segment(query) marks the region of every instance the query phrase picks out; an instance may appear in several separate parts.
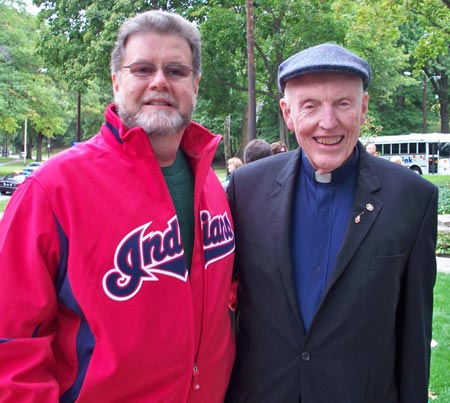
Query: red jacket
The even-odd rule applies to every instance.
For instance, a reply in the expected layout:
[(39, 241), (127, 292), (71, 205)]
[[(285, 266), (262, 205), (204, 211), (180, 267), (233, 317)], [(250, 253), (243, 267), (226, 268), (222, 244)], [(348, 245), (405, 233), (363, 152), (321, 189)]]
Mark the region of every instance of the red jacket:
[(182, 147), (189, 159), (195, 178), (195, 241), (190, 276), (185, 268), (177, 218), (168, 189), (146, 134), (139, 127), (126, 131), (110, 105), (105, 112), (106, 122), (97, 136), (52, 158), (21, 185), (10, 201), (0, 224), (0, 312), (0, 401), (29, 402), (125, 402), (129, 403), (184, 402), (223, 402), (234, 358), (234, 345), (227, 305), (229, 296), (234, 249), (234, 236), (230, 213), (224, 191), (211, 166), (220, 138), (194, 122), (187, 128), (182, 141)]

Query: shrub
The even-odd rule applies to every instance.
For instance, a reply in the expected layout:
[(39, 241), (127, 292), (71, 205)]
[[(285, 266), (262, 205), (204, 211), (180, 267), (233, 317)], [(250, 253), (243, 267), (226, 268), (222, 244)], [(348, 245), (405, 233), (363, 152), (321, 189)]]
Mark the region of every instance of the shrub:
[(450, 255), (450, 232), (444, 232), (440, 231), (439, 233), (438, 231), (436, 250), (436, 254), (440, 256), (446, 256)]
[(438, 214), (450, 214), (450, 189), (448, 185), (440, 185), (438, 186), (439, 190), (438, 212)]

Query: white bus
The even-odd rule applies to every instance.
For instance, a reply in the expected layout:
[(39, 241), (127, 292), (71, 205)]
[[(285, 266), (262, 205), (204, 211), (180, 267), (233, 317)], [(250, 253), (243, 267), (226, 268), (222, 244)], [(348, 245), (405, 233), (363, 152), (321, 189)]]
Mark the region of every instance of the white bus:
[(402, 160), (403, 165), (420, 174), (433, 174), (450, 175), (450, 134), (442, 133), (431, 133), (421, 134), (413, 133), (406, 135), (400, 135), (378, 136), (375, 138), (367, 138), (361, 139), (366, 146), (369, 143), (375, 143), (378, 155), (383, 158), (390, 159), (395, 156), (400, 156)]

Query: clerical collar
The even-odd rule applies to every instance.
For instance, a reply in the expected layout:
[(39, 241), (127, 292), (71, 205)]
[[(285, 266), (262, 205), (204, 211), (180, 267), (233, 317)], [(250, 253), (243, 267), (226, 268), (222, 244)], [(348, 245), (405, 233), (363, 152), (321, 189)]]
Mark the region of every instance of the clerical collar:
[(328, 173), (322, 174), (316, 171), (314, 173), (314, 179), (319, 183), (330, 183), (332, 179), (332, 173)]
[(317, 183), (327, 184), (340, 182), (343, 178), (347, 177), (351, 172), (357, 169), (357, 165), (359, 157), (359, 152), (356, 146), (355, 149), (351, 156), (344, 164), (333, 171), (329, 173), (321, 174), (314, 170), (306, 156), (304, 152), (302, 154), (302, 170), (305, 175), (313, 181)]

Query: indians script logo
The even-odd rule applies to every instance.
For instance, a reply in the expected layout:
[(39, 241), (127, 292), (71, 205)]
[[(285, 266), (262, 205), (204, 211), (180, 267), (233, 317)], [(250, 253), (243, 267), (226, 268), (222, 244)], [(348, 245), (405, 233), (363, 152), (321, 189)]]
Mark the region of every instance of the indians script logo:
[[(106, 294), (112, 299), (119, 301), (125, 301), (137, 294), (145, 281), (158, 281), (160, 275), (170, 276), (180, 280), (186, 282), (188, 277), (188, 272), (185, 266), (183, 250), (177, 217), (175, 216), (167, 222), (167, 227), (162, 231), (152, 229), (152, 222), (147, 223), (133, 230), (124, 237), (116, 249), (114, 260), (114, 268), (108, 271), (103, 278), (103, 287)], [(205, 264), (205, 269), (212, 263), (221, 259), (233, 252), (235, 247), (234, 236), (227, 213), (211, 217), (209, 211), (203, 210), (200, 214), (203, 236)]]

